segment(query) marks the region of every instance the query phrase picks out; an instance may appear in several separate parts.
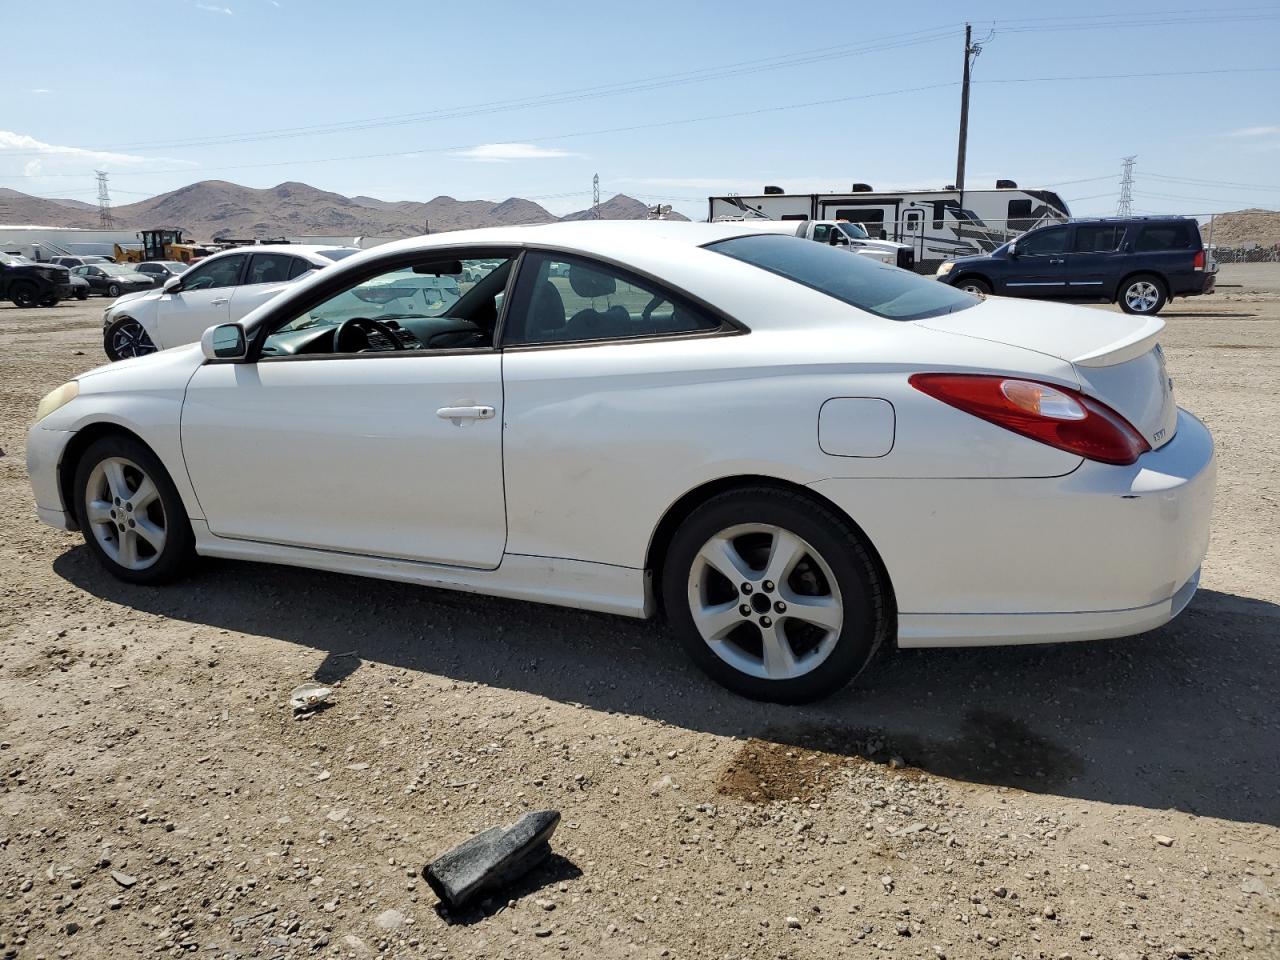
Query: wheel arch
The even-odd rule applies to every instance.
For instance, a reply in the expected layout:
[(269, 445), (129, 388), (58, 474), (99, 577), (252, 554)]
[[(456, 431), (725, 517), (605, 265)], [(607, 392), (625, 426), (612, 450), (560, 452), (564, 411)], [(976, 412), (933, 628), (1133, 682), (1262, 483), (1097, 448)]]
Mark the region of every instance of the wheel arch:
[(649, 574), (655, 609), (661, 610), (662, 568), (672, 540), (679, 526), (700, 506), (716, 496), (739, 489), (767, 487), (799, 495), (821, 505), (839, 515), (857, 532), (874, 563), (884, 585), (892, 637), (896, 634), (896, 598), (891, 577), (877, 547), (858, 522), (836, 503), (802, 484), (764, 475), (734, 475), (708, 481), (686, 492), (669, 506), (652, 533), (645, 559), (645, 569)]
[(964, 280), (976, 280), (981, 282), (994, 289), (994, 285), (989, 277), (975, 270), (970, 269), (958, 274), (954, 279), (950, 280), (950, 285), (957, 288)]
[(153, 446), (136, 432), (118, 423), (107, 421), (100, 421), (85, 426), (76, 431), (65, 447), (58, 465), (58, 487), (66, 512), (79, 529), (79, 524), (74, 487), (76, 473), (80, 460), (92, 444), (102, 438), (113, 435), (128, 437), (143, 445), (159, 458)]

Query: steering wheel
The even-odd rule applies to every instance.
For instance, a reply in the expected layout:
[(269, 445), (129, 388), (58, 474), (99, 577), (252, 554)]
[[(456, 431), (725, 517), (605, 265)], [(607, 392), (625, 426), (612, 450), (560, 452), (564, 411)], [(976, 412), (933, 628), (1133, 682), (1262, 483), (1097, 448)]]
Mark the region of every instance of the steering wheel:
[[(375, 331), (384, 335), (392, 344), (394, 350), (406, 350), (405, 346), (396, 335), (393, 329), (382, 321), (363, 317), (351, 317), (344, 321), (335, 329), (333, 339), (333, 352), (338, 353), (356, 352), (361, 349), (369, 347), (368, 332)], [(353, 340), (352, 331), (360, 331), (363, 335), (363, 346), (349, 342)]]

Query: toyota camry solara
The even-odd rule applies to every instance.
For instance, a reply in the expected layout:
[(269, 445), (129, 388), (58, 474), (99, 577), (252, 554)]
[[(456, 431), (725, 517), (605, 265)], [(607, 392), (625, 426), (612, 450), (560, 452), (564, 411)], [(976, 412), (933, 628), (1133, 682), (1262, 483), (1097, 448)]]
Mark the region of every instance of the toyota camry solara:
[[(754, 233), (750, 223), (588, 222), (456, 232), (396, 242), (357, 255), (302, 281), (236, 323), (209, 329), (201, 342), (93, 370), (47, 395), (29, 435), (28, 463), (41, 519), (83, 533), (89, 550), (119, 579), (149, 585), (182, 575), (198, 555), (276, 562), (641, 617), (663, 612), (691, 659), (718, 681), (748, 697), (798, 703), (831, 693), (857, 674), (886, 640), (908, 648), (1076, 640), (1133, 635), (1170, 621), (1192, 598), (1207, 545), (1215, 472), (1213, 441), (1202, 423), (1176, 406), (1158, 339), (1162, 320), (1025, 300), (981, 299), (926, 278), (800, 238)], [(426, 278), (448, 278), (450, 297), (421, 297)]]

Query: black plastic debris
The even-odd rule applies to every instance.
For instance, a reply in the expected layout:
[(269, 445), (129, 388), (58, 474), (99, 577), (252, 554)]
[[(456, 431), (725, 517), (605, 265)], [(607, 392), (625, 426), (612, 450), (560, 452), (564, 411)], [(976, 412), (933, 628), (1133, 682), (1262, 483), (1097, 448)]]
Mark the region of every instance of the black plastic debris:
[(449, 909), (461, 908), (477, 897), (512, 883), (541, 863), (550, 855), (549, 841), (561, 818), (558, 810), (528, 812), (508, 828), (493, 827), (471, 838), (440, 856), (424, 868), (423, 875), (431, 888)]

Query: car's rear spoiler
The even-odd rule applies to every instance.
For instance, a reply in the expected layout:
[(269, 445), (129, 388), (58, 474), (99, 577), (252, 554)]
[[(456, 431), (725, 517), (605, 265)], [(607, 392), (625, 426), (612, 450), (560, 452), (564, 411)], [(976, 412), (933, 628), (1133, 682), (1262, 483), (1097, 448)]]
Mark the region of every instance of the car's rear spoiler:
[(1152, 348), (1166, 323), (1158, 317), (1152, 317), (1147, 319), (1144, 325), (1116, 341), (1102, 348), (1073, 359), (1074, 364), (1087, 367), (1101, 367), (1115, 365), (1142, 356)]

